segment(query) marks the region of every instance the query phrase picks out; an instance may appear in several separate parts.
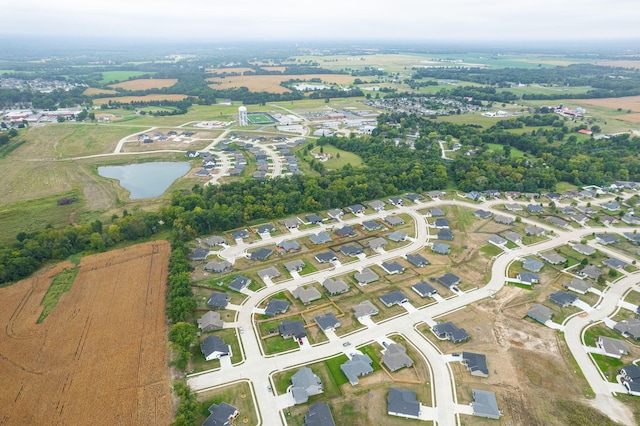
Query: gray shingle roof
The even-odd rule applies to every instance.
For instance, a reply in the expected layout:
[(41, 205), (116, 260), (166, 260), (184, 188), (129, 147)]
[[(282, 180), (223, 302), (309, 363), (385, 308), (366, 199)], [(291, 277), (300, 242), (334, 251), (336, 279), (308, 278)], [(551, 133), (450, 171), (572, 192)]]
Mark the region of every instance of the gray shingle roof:
[(470, 352), (462, 352), (463, 361), (466, 366), (472, 375), (476, 375), (486, 377), (489, 373), (486, 361), (486, 356), (483, 354), (474, 353)]
[(237, 275), (228, 285), (228, 287), (236, 291), (240, 291), (251, 283), (251, 279), (248, 278), (240, 275)]
[(340, 368), (352, 385), (357, 385), (360, 377), (373, 373), (372, 363), (374, 363), (368, 355), (354, 354), (351, 359), (342, 364)]
[(390, 414), (408, 417), (418, 418), (420, 414), (420, 403), (416, 398), (416, 392), (404, 389), (390, 388), (388, 396), (388, 413)]
[(493, 392), (477, 390), (472, 390), (473, 403), (471, 404), (473, 409), (473, 415), (483, 417), (494, 419), (498, 419), (501, 415), (495, 396)]
[(305, 415), (303, 426), (336, 426), (333, 418), (329, 407), (326, 403), (322, 402), (318, 402), (311, 405), (308, 411)]
[(437, 294), (437, 290), (429, 284), (423, 281), (420, 282), (412, 286), (412, 289), (422, 297), (429, 296), (433, 296), (431, 295)]
[(388, 307), (396, 304), (400, 304), (408, 301), (408, 299), (400, 290), (395, 290), (380, 297), (380, 300)]
[(530, 308), (526, 315), (539, 322), (543, 324), (552, 319), (553, 312), (549, 308), (541, 304), (537, 304)]
[(279, 299), (273, 299), (268, 302), (265, 308), (265, 315), (270, 316), (274, 316), (279, 313), (285, 313), (288, 308), (290, 304), (288, 301)]

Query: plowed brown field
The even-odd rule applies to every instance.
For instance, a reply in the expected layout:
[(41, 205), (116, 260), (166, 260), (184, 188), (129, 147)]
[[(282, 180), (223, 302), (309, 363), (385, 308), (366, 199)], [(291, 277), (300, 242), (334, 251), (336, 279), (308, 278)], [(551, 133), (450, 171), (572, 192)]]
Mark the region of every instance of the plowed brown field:
[(83, 258), (78, 275), (70, 291), (64, 294), (48, 317), (40, 324), (35, 324), (42, 309), (40, 304), (54, 276), (70, 264), (56, 265), (12, 286), (0, 289), (0, 320), (4, 327), (0, 339), (0, 425), (46, 424), (61, 425), (170, 424), (172, 417), (165, 317), (165, 290), (170, 245), (162, 240)]

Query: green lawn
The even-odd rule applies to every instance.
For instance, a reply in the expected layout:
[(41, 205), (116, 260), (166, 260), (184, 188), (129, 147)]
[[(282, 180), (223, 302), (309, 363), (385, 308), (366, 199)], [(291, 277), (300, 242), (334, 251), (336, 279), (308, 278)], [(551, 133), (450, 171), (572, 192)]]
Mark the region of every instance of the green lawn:
[[(362, 159), (356, 154), (346, 151), (341, 150), (331, 145), (325, 145), (322, 147), (317, 147), (311, 150), (311, 153), (319, 153), (322, 151), (326, 154), (331, 154), (331, 158), (327, 161), (323, 163), (325, 168), (330, 169), (339, 169), (348, 164), (354, 167), (357, 167), (363, 164)], [(309, 161), (313, 158), (307, 155), (306, 159)]]
[(621, 360), (603, 355), (597, 354), (591, 354), (591, 355), (602, 372), (607, 378), (609, 382), (616, 383), (616, 376), (619, 370), (624, 364)]
[(132, 78), (144, 75), (155, 74), (155, 72), (128, 71), (127, 71), (124, 70), (120, 71), (101, 71), (103, 77), (100, 81), (101, 84), (105, 84), (114, 82), (119, 82), (128, 80)]
[(340, 368), (340, 365), (348, 361), (348, 357), (343, 354), (342, 355), (326, 360), (325, 363), (330, 375), (332, 376), (335, 382), (339, 387), (349, 382), (347, 378)]
[[(522, 151), (516, 148), (511, 147), (511, 151), (510, 154), (510, 158), (519, 158), (524, 157), (525, 153)], [(503, 145), (498, 144), (494, 143), (488, 143), (487, 145), (491, 151), (503, 151)]]

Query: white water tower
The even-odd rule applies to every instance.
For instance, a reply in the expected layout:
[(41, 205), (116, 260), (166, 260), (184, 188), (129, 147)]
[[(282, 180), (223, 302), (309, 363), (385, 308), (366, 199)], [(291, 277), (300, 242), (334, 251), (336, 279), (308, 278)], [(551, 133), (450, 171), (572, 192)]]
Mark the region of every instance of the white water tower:
[(247, 109), (245, 106), (240, 106), (238, 109), (239, 125), (242, 126), (248, 126), (248, 122)]

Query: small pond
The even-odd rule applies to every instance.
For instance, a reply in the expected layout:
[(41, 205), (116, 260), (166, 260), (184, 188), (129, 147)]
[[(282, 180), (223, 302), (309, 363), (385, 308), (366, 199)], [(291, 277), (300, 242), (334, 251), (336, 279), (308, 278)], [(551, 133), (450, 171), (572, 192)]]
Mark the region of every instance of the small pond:
[(163, 194), (170, 185), (178, 178), (185, 175), (190, 169), (190, 164), (187, 162), (152, 162), (148, 163), (133, 164), (121, 166), (104, 166), (98, 167), (98, 172), (101, 176), (119, 180), (121, 186), (130, 191), (130, 198), (134, 199), (149, 198), (157, 197)]

